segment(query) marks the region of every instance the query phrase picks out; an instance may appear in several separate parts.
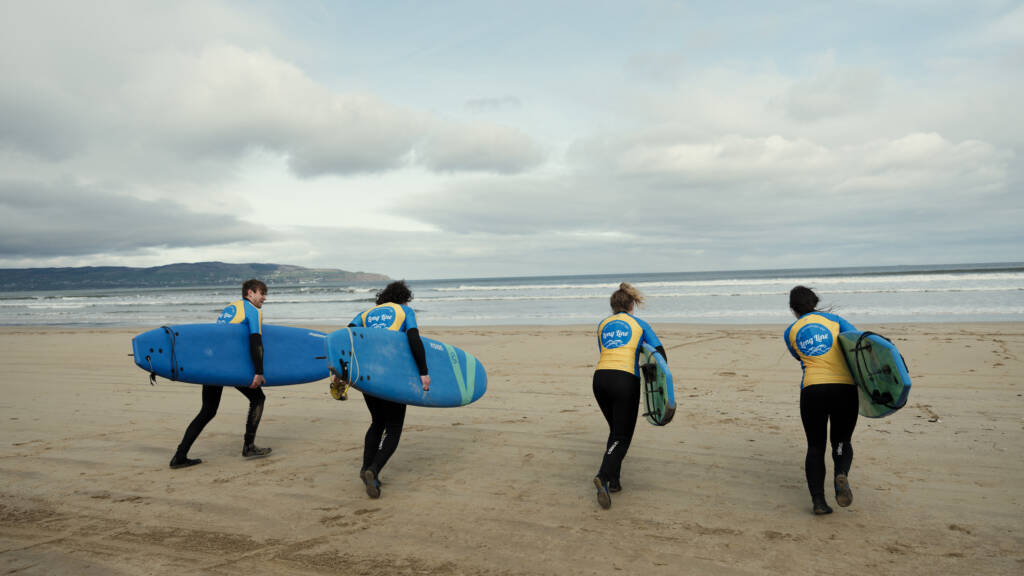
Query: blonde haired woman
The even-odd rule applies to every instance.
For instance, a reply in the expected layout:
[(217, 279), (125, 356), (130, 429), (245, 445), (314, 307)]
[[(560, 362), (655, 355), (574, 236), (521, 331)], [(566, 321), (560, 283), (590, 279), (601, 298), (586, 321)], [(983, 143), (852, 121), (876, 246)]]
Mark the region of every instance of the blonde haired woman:
[(642, 343), (646, 342), (652, 346), (665, 358), (665, 350), (649, 324), (633, 315), (634, 309), (643, 303), (643, 296), (636, 288), (627, 283), (621, 283), (610, 299), (612, 314), (600, 323), (597, 330), (598, 346), (601, 354), (593, 378), (593, 393), (609, 426), (609, 434), (600, 470), (594, 480), (599, 504), (606, 509), (611, 506), (611, 493), (621, 491), (620, 475), (621, 465), (631, 442), (638, 416), (641, 387), (639, 372), (639, 355)]

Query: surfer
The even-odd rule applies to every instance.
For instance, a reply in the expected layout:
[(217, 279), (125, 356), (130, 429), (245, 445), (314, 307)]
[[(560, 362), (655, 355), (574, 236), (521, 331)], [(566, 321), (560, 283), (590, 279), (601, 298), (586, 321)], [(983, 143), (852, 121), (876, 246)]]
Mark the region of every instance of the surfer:
[(807, 441), (805, 472), (814, 514), (819, 515), (829, 514), (833, 511), (826, 501), (824, 486), (826, 473), (825, 456), (827, 429), (831, 424), (830, 435), (834, 473), (834, 485), (837, 504), (844, 508), (852, 503), (852, 493), (848, 478), (853, 456), (851, 439), (858, 415), (858, 396), (855, 384), (838, 343), (838, 333), (857, 330), (849, 322), (834, 313), (817, 310), (819, 298), (811, 289), (803, 286), (796, 286), (790, 292), (789, 305), (797, 320), (786, 329), (784, 336), (788, 350), (801, 364), (803, 372), (800, 396), (800, 414)]
[(649, 324), (633, 315), (634, 308), (643, 303), (643, 297), (636, 288), (627, 283), (621, 283), (610, 299), (612, 314), (600, 323), (597, 330), (600, 358), (593, 376), (593, 392), (610, 429), (600, 470), (593, 480), (600, 506), (606, 509), (611, 506), (610, 493), (621, 491), (620, 474), (622, 461), (627, 453), (636, 426), (641, 390), (638, 360), (642, 342), (646, 342), (652, 346), (665, 358), (665, 350)]
[[(372, 498), (379, 498), (381, 493), (380, 471), (397, 449), (404, 423), (406, 405), (373, 396), (364, 392), (362, 396), (371, 415), (371, 423), (365, 436), (363, 458), (360, 476), (364, 483), (368, 495)], [(357, 315), (347, 326), (377, 328), (405, 332), (419, 373), (423, 391), (429, 391), (431, 381), (428, 371), (424, 346), (420, 337), (414, 310), (406, 304), (414, 297), (404, 281), (394, 281), (376, 294), (376, 306)], [(335, 374), (333, 383), (340, 384), (340, 378)]]
[[(223, 324), (234, 324), (243, 323), (248, 325), (250, 353), (254, 368), (254, 375), (251, 385), (247, 388), (239, 386), (235, 388), (248, 399), (250, 404), (246, 424), (242, 453), (244, 457), (249, 458), (265, 456), (271, 452), (271, 447), (257, 447), (254, 443), (255, 435), (262, 416), (266, 396), (260, 388), (265, 382), (263, 370), (262, 317), (262, 306), (267, 298), (267, 285), (258, 279), (250, 279), (243, 283), (242, 288), (243, 299), (229, 304), (221, 313), (216, 322)], [(202, 385), (202, 409), (189, 425), (170, 463), (172, 469), (188, 467), (201, 463), (201, 459), (190, 459), (187, 455), (192, 445), (206, 425), (213, 419), (217, 412), (224, 386)]]

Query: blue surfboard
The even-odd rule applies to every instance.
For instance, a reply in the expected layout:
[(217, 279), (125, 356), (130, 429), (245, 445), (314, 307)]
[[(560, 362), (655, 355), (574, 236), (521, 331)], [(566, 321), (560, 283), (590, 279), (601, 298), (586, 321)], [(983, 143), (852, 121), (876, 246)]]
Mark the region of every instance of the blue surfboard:
[(903, 407), (907, 402), (911, 385), (911, 381), (905, 361), (895, 345), (883, 336), (867, 331), (840, 332), (838, 340), (859, 393), (859, 414), (872, 418), (880, 418), (888, 415)]
[(674, 395), (674, 387), (672, 375), (664, 358), (649, 343), (642, 343), (640, 365), (644, 395), (644, 415), (648, 422), (656, 426), (663, 426), (669, 423), (673, 418), (676, 406)]
[[(132, 341), (133, 354), (136, 365), (150, 373), (175, 381), (218, 386), (250, 386), (255, 372), (249, 350), (249, 328), (242, 324), (217, 324), (211, 323), (167, 326), (145, 332), (134, 337)], [(302, 328), (264, 324), (262, 336), (264, 347), (264, 374), (267, 387), (305, 383), (327, 378), (329, 374), (324, 362), (326, 333)]]
[(398, 403), (429, 407), (454, 407), (466, 405), (479, 399), (486, 391), (487, 377), (483, 365), (471, 354), (451, 345), (428, 338), (422, 338), (431, 385), (429, 391), (423, 391), (418, 369), (412, 355), (406, 333), (376, 328), (362, 328), (350, 327), (333, 332), (327, 336), (327, 361), (331, 371), (364, 393)]

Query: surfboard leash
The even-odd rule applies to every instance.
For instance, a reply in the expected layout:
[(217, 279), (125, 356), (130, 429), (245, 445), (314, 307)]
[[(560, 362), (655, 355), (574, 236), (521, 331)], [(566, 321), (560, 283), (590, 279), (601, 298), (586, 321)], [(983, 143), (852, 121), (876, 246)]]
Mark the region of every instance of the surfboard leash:
[(149, 371), (149, 380), (151, 386), (155, 386), (156, 380), (156, 374), (154, 369), (152, 365), (151, 355), (146, 355), (145, 358), (149, 365), (150, 370)]
[[(864, 351), (871, 349), (871, 342), (864, 345), (861, 344), (868, 336), (873, 335), (877, 336), (885, 340), (891, 344), (891, 340), (882, 335), (868, 331), (864, 331), (858, 338), (854, 348), (855, 354), (855, 367), (857, 370), (858, 376), (857, 380), (862, 383), (861, 387), (874, 404), (881, 405), (892, 410), (902, 409), (902, 405), (896, 406), (897, 400), (893, 398), (891, 394), (887, 392), (882, 394), (877, 390), (868, 390), (864, 384), (867, 380), (864, 377), (865, 370), (873, 383), (874, 380), (873, 374), (867, 366), (867, 360)], [(906, 367), (906, 363), (900, 352), (900, 357)], [(865, 369), (862, 372), (862, 363)], [(890, 373), (891, 377), (896, 378)]]
[(354, 337), (351, 328), (346, 328), (350, 341), (350, 364), (354, 364), (354, 373), (350, 367), (349, 371), (349, 383), (354, 383), (359, 377), (353, 377), (353, 374), (359, 374), (360, 370), (359, 369), (358, 359), (355, 353)]
[[(178, 368), (176, 358), (176, 334), (170, 326), (165, 326), (161, 327), (168, 335), (170, 342), (171, 379), (173, 381), (177, 381), (178, 373)], [(155, 381), (155, 374), (151, 374), (151, 378)]]

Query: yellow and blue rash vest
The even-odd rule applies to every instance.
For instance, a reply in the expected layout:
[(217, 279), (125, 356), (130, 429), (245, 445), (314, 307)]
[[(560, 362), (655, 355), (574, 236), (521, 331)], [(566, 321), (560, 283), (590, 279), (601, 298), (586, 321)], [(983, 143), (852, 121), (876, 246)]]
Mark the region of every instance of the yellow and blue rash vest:
[(655, 348), (662, 345), (648, 323), (628, 313), (618, 313), (610, 316), (600, 323), (597, 330), (598, 343), (601, 354), (597, 367), (598, 370), (606, 369), (619, 370), (631, 373), (635, 376), (639, 376), (638, 360), (642, 342), (646, 342)]
[(262, 334), (262, 311), (247, 300), (244, 299), (230, 303), (221, 313), (217, 320), (218, 324), (239, 324), (243, 323), (247, 324), (250, 334)]
[(811, 312), (801, 317), (786, 329), (784, 336), (787, 347), (792, 356), (800, 361), (803, 371), (801, 389), (806, 386), (829, 383), (846, 384), (855, 384), (838, 342), (838, 333), (857, 330), (854, 326), (838, 315), (822, 312)]
[(414, 310), (408, 306), (391, 303), (384, 303), (357, 315), (350, 324), (358, 327), (379, 328), (404, 332), (417, 327)]

